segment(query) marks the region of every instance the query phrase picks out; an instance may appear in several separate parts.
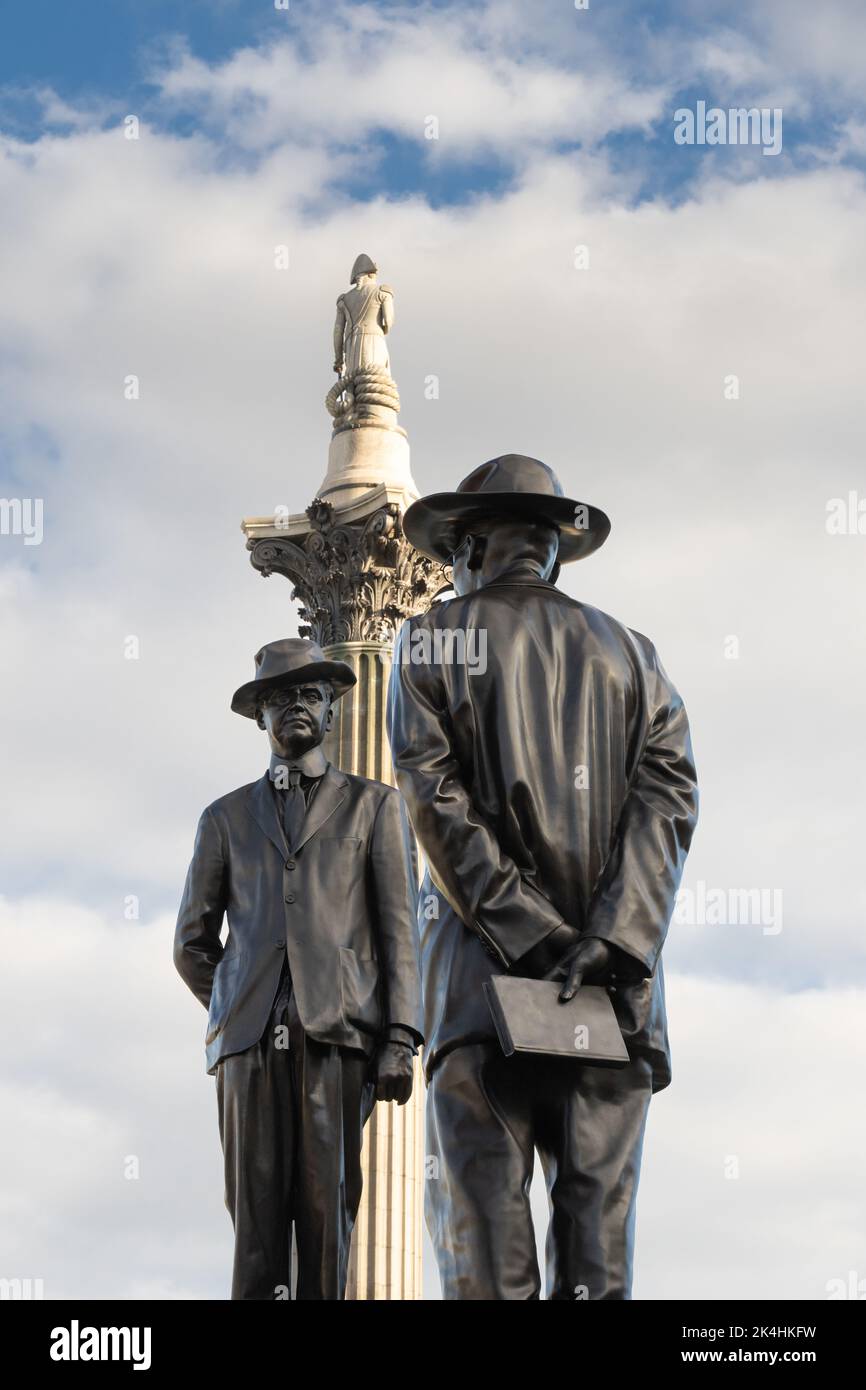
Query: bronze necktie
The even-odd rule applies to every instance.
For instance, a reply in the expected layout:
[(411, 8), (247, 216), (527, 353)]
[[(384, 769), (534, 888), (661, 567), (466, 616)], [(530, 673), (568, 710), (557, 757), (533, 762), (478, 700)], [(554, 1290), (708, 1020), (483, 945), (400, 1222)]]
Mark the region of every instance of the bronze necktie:
[(290, 769), (289, 774), (289, 786), (284, 792), (283, 820), (286, 837), (290, 848), (294, 849), (300, 838), (306, 812), (306, 803), (304, 793), (300, 785), (301, 772), (297, 769)]

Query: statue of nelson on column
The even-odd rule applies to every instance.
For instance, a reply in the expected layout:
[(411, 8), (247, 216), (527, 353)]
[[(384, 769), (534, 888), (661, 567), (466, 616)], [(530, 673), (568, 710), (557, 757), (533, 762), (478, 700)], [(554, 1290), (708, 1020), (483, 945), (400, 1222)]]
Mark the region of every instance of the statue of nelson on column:
[(334, 361), (333, 367), (338, 379), (326, 397), (326, 408), (333, 417), (335, 430), (374, 425), (389, 429), (395, 429), (400, 404), (398, 391), (390, 371), (390, 361), (386, 338), (394, 323), (394, 296), (390, 287), (376, 282), (378, 267), (368, 255), (362, 253), (356, 259), (351, 272), (352, 288), (339, 296), (333, 334)]
[(380, 368), (390, 375), (390, 364), (386, 338), (394, 321), (393, 293), (389, 286), (377, 284), (378, 267), (365, 253), (356, 258), (351, 274), (353, 288), (338, 297), (334, 334), (334, 369), (338, 376), (353, 377), (360, 370), (372, 367)]

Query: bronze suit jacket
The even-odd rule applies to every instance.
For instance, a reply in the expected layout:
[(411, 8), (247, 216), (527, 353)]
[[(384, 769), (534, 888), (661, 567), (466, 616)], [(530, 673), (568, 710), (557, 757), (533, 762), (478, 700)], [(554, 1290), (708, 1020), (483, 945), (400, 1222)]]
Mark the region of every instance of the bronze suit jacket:
[[(510, 573), (468, 596), (449, 599), (403, 625), (398, 638), (389, 694), (388, 726), (396, 777), (429, 868), (419, 898), (428, 1076), (443, 1053), (460, 1044), (495, 1037), (481, 984), (494, 973), (521, 973), (520, 958), (563, 921), (614, 945), (618, 978), (612, 998), (629, 1051), (650, 1057), (656, 1090), (671, 1080), (661, 952), (697, 815), (696, 777), (685, 710), (649, 640), (537, 577)], [(452, 659), (471, 628), (486, 635), (486, 670)]]
[[(259, 1040), (266, 1025), (286, 953), (301, 1023), (306, 1034), (317, 1041), (372, 1052), (378, 1034), (392, 1024), (410, 1029), (421, 1042), (422, 1032), (414, 848), (401, 797), (395, 789), (328, 766), (305, 818), (301, 839), (290, 855), (267, 775), (215, 801), (201, 816), (175, 932), (174, 959), (180, 974), (208, 1011), (205, 1060), (212, 1075), (221, 1057), (244, 1050)], [(219, 937), (224, 915), (229, 919), (225, 946)]]

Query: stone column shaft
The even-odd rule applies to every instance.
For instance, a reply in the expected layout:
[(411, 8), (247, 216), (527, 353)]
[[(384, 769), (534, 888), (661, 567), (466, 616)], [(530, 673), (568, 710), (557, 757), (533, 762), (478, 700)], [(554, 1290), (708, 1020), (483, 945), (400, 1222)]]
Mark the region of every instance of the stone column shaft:
[[(420, 1062), (417, 1058), (414, 1092), (407, 1105), (378, 1104), (366, 1127), (362, 1159), (364, 1190), (353, 1237), (347, 1298), (419, 1300), (422, 1295), (421, 1246), (421, 1219), (423, 1188), (423, 1081)], [(358, 684), (339, 701), (334, 726), (325, 747), (326, 754), (339, 768), (395, 785), (385, 725), (385, 703), (391, 667), (391, 644), (369, 642), (332, 643), (324, 648), (329, 657), (347, 662), (358, 676)]]

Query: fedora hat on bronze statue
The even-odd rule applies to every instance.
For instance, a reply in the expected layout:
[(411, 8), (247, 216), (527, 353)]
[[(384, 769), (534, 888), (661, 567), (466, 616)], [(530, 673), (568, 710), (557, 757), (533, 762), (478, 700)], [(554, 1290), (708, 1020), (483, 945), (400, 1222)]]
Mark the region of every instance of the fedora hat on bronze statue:
[(561, 485), (553, 470), (539, 460), (518, 454), (507, 454), (482, 464), (459, 483), (456, 491), (437, 493), (421, 498), (410, 506), (403, 519), (404, 533), (414, 547), (430, 557), (447, 563), (475, 518), (497, 517), (550, 523), (559, 529), (558, 563), (566, 563), (583, 558), (599, 548), (608, 537), (611, 522), (603, 511), (565, 496)]
[(344, 662), (327, 659), (321, 647), (311, 640), (297, 638), (280, 640), (264, 645), (254, 658), (256, 673), (255, 678), (238, 689), (232, 698), (231, 707), (233, 711), (250, 718), (255, 718), (258, 704), (264, 694), (271, 690), (304, 683), (328, 682), (332, 686), (335, 700), (356, 684), (356, 677), (350, 666)]

